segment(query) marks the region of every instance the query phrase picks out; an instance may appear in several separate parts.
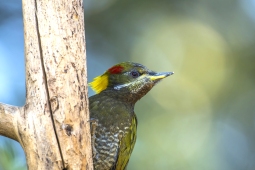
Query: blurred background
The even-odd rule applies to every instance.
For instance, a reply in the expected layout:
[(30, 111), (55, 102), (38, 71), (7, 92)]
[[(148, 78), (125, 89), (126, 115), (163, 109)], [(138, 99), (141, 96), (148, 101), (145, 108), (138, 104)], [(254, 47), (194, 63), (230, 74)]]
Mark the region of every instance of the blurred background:
[[(255, 170), (255, 0), (154, 0), (106, 0), (102, 1), (84, 0), (87, 53), (88, 82), (92, 81), (93, 77), (97, 76), (116, 63), (124, 61), (132, 61), (140, 63), (155, 71), (175, 71), (174, 75), (161, 82), (140, 101), (136, 105), (135, 111), (139, 120), (137, 142), (128, 167), (131, 170), (231, 170)], [(15, 105), (22, 106), (25, 102), (25, 87), (24, 46), (21, 1), (17, 0), (0, 1), (0, 102)], [(26, 169), (24, 152), (18, 143), (0, 136), (0, 170), (7, 170)], [(89, 89), (89, 96), (95, 94)]]

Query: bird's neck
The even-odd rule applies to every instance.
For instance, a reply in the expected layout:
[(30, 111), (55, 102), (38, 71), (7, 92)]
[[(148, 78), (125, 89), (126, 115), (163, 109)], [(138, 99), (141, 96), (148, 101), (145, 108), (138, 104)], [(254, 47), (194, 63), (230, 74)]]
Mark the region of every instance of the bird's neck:
[(124, 89), (124, 88), (120, 90), (113, 89), (109, 88), (110, 89), (107, 89), (101, 92), (102, 94), (103, 92), (105, 96), (106, 95), (110, 97), (115, 99), (116, 100), (122, 101), (126, 103), (128, 103), (134, 106), (137, 101), (142, 98), (145, 94), (133, 93), (131, 93), (128, 89)]

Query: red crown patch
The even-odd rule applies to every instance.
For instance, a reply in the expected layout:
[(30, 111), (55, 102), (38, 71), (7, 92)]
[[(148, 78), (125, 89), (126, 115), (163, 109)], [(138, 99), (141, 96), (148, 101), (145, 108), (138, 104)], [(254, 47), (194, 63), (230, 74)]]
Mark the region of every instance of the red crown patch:
[(109, 73), (114, 74), (118, 74), (122, 72), (124, 68), (125, 67), (119, 66), (121, 65), (118, 65), (114, 66), (109, 69), (108, 70)]

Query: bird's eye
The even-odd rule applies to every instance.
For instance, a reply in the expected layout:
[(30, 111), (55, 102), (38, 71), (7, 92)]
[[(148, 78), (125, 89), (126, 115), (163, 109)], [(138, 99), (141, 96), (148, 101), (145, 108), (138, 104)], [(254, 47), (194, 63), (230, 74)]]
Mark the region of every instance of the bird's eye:
[(139, 72), (137, 71), (131, 71), (131, 73), (130, 73), (133, 78), (136, 78), (140, 76)]

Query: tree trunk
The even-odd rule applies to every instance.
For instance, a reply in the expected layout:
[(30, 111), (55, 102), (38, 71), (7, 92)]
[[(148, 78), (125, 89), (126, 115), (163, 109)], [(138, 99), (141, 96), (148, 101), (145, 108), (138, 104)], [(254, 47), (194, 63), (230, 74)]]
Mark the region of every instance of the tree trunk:
[(63, 1), (55, 0), (23, 0), (24, 33), (25, 41), (26, 71), (26, 105), (20, 108), (3, 104), (0, 104), (0, 134), (18, 141), (24, 149), (29, 169), (33, 170), (78, 169), (93, 169), (90, 134), (87, 88), (87, 80), (85, 47), (84, 17), (82, 0)]

